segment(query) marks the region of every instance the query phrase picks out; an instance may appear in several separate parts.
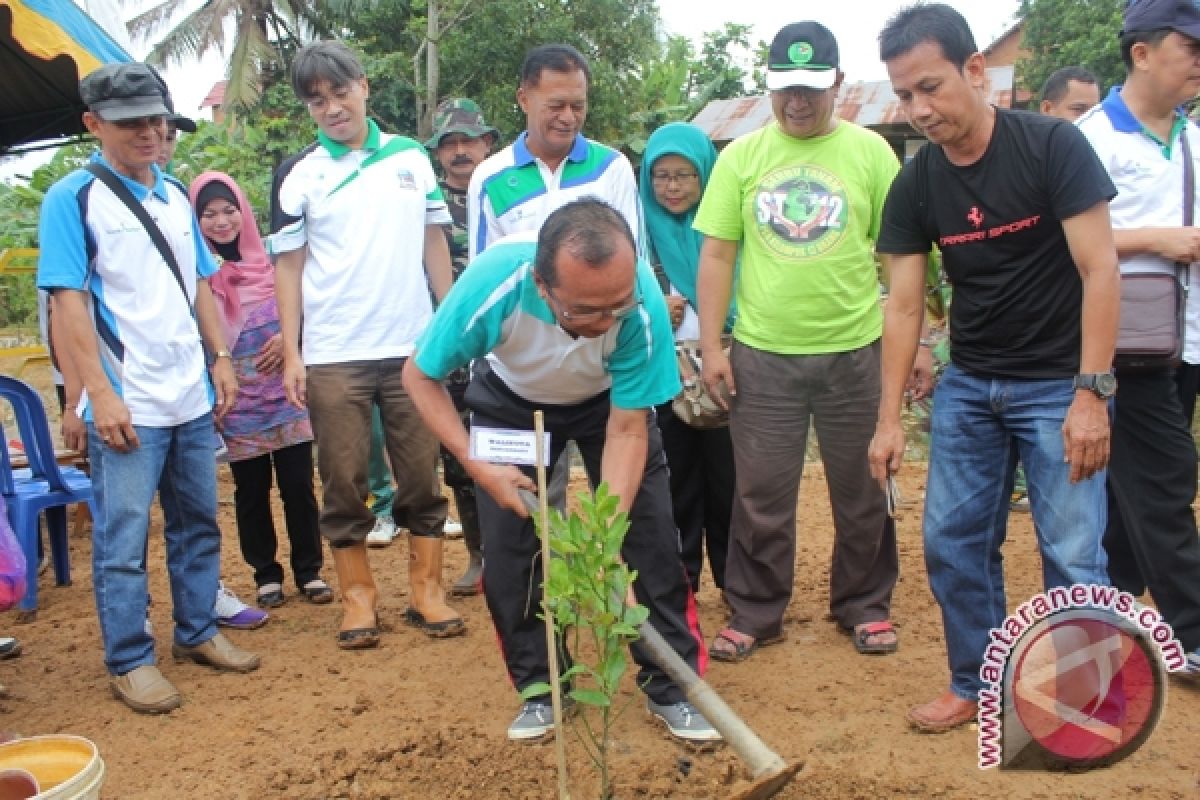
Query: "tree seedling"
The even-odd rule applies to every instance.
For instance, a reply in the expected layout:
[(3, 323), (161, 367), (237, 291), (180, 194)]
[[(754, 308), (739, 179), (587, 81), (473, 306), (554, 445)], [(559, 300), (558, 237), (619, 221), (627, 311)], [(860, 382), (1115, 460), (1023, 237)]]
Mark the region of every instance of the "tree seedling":
[[(649, 616), (644, 605), (627, 603), (636, 574), (619, 557), (629, 525), (627, 514), (617, 511), (618, 498), (610, 494), (606, 483), (600, 485), (593, 496), (580, 492), (580, 511), (565, 518), (556, 510), (550, 509), (549, 542), (552, 556), (544, 578), (543, 604), (551, 611), (558, 635), (581, 660), (573, 662), (564, 656), (563, 683), (570, 687), (567, 696), (578, 708), (571, 727), (598, 772), (602, 800), (611, 798), (612, 786), (609, 760), (612, 726), (630, 703), (616, 704), (616, 697), (628, 664), (628, 645), (639, 638), (638, 628)], [(526, 699), (548, 694), (551, 686), (541, 683), (529, 687), (522, 693)]]

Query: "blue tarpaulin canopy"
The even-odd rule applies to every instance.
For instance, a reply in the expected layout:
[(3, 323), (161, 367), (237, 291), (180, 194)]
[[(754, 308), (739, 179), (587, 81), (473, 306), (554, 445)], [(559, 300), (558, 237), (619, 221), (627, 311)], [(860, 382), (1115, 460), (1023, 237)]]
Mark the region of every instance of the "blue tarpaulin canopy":
[(133, 60), (100, 26), (70, 0), (0, 0), (0, 153), (24, 144), (82, 133), (85, 129), (80, 116), (85, 109), (79, 94), (78, 83), (81, 78), (105, 63), (127, 62)]

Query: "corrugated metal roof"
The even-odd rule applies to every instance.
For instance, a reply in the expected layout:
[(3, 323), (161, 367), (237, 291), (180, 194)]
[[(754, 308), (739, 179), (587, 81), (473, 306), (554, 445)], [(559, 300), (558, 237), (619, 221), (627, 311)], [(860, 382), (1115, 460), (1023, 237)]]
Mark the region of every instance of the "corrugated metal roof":
[[(774, 118), (769, 96), (763, 95), (712, 101), (691, 121), (717, 142), (728, 141), (763, 127)], [(843, 83), (834, 112), (841, 118), (867, 127), (887, 125), (907, 125), (907, 121), (892, 90), (890, 81)], [(1006, 108), (1012, 107), (1013, 66), (1000, 66), (987, 69), (989, 103)]]
[(715, 142), (728, 141), (761, 128), (774, 118), (768, 95), (715, 100), (710, 102), (693, 118), (692, 123), (700, 128)]

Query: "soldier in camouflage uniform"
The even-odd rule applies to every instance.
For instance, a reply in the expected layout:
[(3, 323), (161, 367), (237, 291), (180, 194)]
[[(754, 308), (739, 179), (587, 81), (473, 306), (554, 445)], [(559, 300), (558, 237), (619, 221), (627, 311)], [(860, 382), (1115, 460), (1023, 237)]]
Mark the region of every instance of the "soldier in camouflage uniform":
[[(433, 136), (425, 143), (441, 168), (442, 177), (439, 182), (454, 223), (445, 227), (455, 280), (468, 265), (467, 220), (467, 189), (473, 171), (490, 153), (499, 139), (498, 130), (486, 125), (480, 107), (471, 99), (453, 98), (442, 102), (435, 111)], [(482, 568), (481, 535), (475, 502), (474, 483), (458, 460), (442, 448), (444, 479), (453, 492), (470, 561), (466, 571), (450, 588), (454, 596), (470, 596), (478, 593)], [(464, 369), (451, 374), (447, 380), (447, 387), (466, 425), (468, 414), (463, 397), (469, 377), (468, 371)]]

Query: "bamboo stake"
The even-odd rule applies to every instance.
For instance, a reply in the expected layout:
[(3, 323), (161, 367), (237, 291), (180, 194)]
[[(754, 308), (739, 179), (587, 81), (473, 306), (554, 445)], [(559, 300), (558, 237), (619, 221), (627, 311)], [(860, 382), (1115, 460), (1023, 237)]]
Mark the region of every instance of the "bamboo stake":
[(563, 722), (561, 689), (556, 637), (553, 615), (545, 599), (544, 585), (549, 573), (551, 554), (549, 543), (549, 511), (547, 497), (544, 439), (544, 420), (542, 411), (538, 410), (534, 412), (536, 470), (538, 495), (538, 513), (540, 518), (543, 582), (543, 608), (549, 667), (556, 753), (558, 770), (559, 800), (570, 800)]

